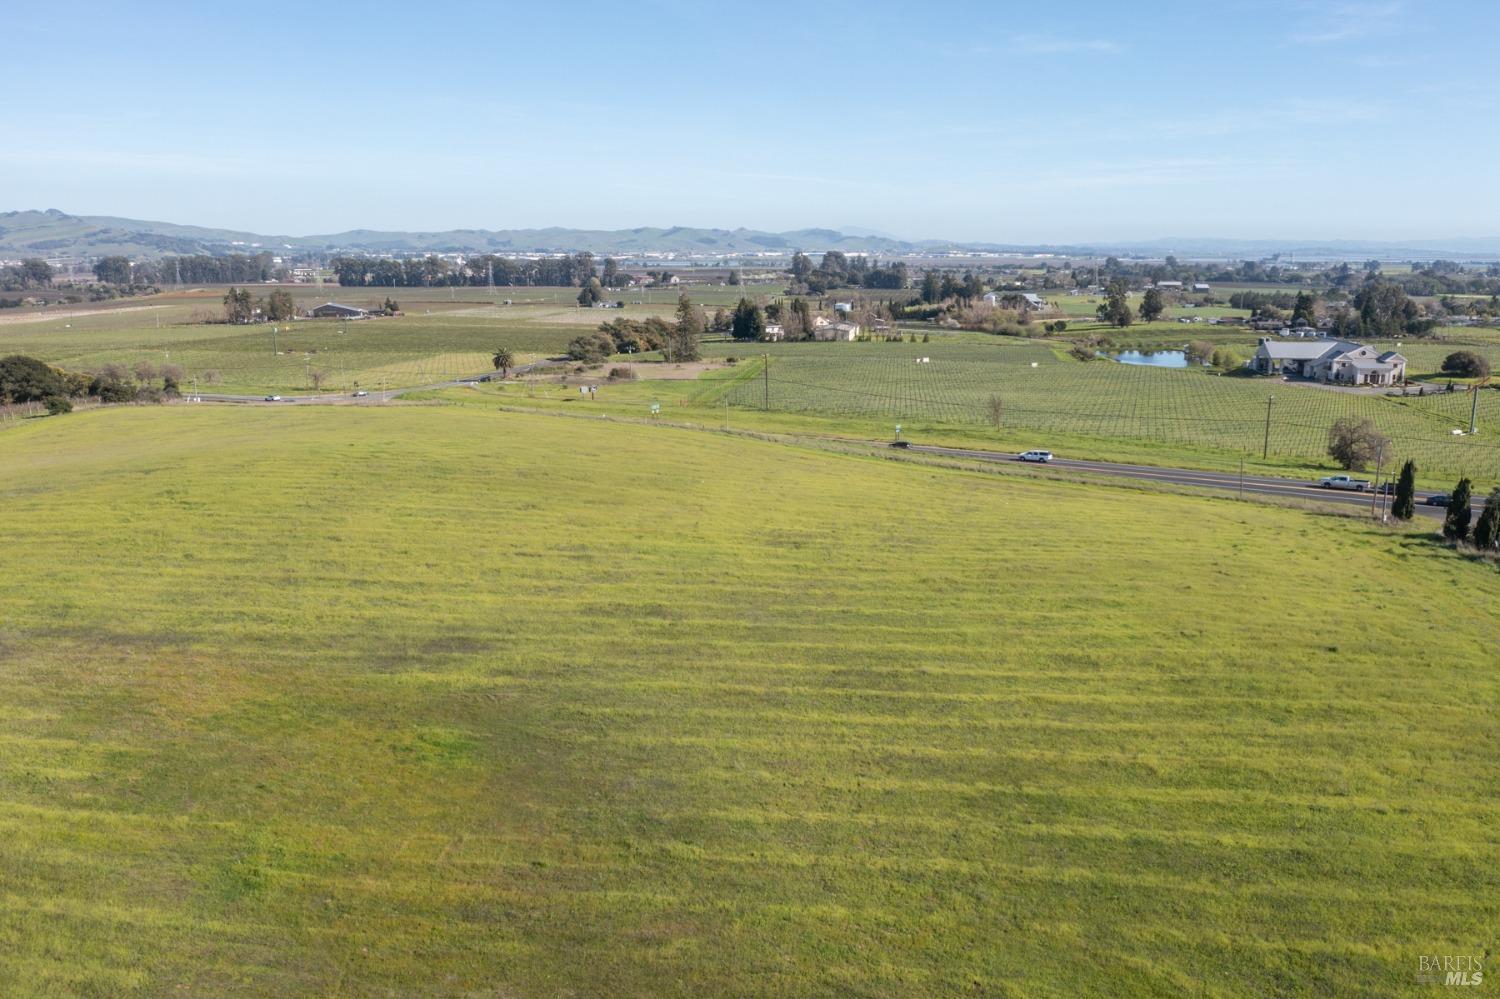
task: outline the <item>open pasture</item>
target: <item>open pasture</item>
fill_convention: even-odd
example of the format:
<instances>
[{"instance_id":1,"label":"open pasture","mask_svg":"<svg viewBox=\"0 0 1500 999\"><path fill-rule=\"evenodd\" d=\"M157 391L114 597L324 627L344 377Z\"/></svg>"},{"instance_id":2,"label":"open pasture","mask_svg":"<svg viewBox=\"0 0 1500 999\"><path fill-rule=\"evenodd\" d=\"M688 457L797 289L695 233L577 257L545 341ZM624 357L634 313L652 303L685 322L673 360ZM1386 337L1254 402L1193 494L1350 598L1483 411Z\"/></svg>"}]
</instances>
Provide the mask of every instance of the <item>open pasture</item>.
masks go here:
<instances>
[{"instance_id":1,"label":"open pasture","mask_svg":"<svg viewBox=\"0 0 1500 999\"><path fill-rule=\"evenodd\" d=\"M366 409L125 408L27 422L0 434L6 528L0 595L0 994L38 994L995 994L1406 995L1421 953L1486 953L1500 918L1500 879L1493 862L1500 735L1494 618L1500 575L1412 536L1298 511L840 455L712 434L494 411L400 406ZM37 574L36 552L65 552Z\"/></svg>"},{"instance_id":2,"label":"open pasture","mask_svg":"<svg viewBox=\"0 0 1500 999\"><path fill-rule=\"evenodd\" d=\"M473 374L488 369L494 348L505 345L523 360L560 354L569 339L621 314L637 319L673 313L680 291L669 289L619 292L630 304L623 310L580 309L576 304L577 288L342 288L332 285L250 285L257 298L281 287L292 293L300 309L331 300L362 307L378 308L388 296L402 306L403 316L345 323L327 320L236 326L202 323L204 317L222 315L223 286L189 289L104 303L66 305L0 316L0 354L23 353L72 370L93 370L110 363L182 366L188 383L197 376L201 391L249 392L312 392L311 372L321 372L324 388L406 387ZM770 289L755 287L728 288L715 285L685 289L709 309Z\"/></svg>"},{"instance_id":3,"label":"open pasture","mask_svg":"<svg viewBox=\"0 0 1500 999\"><path fill-rule=\"evenodd\" d=\"M384 379L390 388L421 384L487 371L494 348L505 345L523 360L559 354L578 328L547 321L523 309L469 314L490 308L479 300L449 302L429 289L395 289L405 315L352 322L313 320L233 326L189 321L223 297L220 289L207 296L162 296L142 301L156 305L101 309L85 315L0 325L0 354L24 353L72 370L92 371L108 363L181 366L189 387L196 376L201 391L249 392L311 392L311 372L322 372L324 389L374 388ZM348 296L352 305L379 305L383 294L366 303L364 296ZM326 299L303 291L305 305ZM424 292L410 298L403 291Z\"/></svg>"}]
</instances>

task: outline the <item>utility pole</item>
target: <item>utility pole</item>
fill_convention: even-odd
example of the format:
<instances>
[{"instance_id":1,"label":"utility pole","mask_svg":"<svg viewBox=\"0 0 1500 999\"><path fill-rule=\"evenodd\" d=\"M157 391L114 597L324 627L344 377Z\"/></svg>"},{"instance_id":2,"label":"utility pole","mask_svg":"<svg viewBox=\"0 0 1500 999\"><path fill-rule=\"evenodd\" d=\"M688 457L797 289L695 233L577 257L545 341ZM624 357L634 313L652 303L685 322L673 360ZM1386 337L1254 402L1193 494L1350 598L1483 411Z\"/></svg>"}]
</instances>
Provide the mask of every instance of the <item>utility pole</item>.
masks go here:
<instances>
[{"instance_id":1,"label":"utility pole","mask_svg":"<svg viewBox=\"0 0 1500 999\"><path fill-rule=\"evenodd\" d=\"M1245 453L1242 450L1239 466L1239 498L1243 500L1244 486Z\"/></svg>"},{"instance_id":2,"label":"utility pole","mask_svg":"<svg viewBox=\"0 0 1500 999\"><path fill-rule=\"evenodd\" d=\"M1480 384L1476 384L1471 386L1469 390L1472 396L1471 407L1471 419L1468 434L1473 435L1476 431L1477 402L1479 397Z\"/></svg>"},{"instance_id":3,"label":"utility pole","mask_svg":"<svg viewBox=\"0 0 1500 999\"><path fill-rule=\"evenodd\" d=\"M1371 506L1372 518L1377 516L1377 505L1381 492L1381 472L1383 464L1383 440L1377 447L1377 469L1375 477L1375 490L1372 496L1372 504Z\"/></svg>"},{"instance_id":4,"label":"utility pole","mask_svg":"<svg viewBox=\"0 0 1500 999\"><path fill-rule=\"evenodd\" d=\"M763 409L769 412L769 390L770 386L769 375L769 353L763 354Z\"/></svg>"},{"instance_id":5,"label":"utility pole","mask_svg":"<svg viewBox=\"0 0 1500 999\"><path fill-rule=\"evenodd\" d=\"M1268 456L1272 406L1274 401L1274 395L1268 396L1263 447L1263 460L1265 460Z\"/></svg>"}]
</instances>

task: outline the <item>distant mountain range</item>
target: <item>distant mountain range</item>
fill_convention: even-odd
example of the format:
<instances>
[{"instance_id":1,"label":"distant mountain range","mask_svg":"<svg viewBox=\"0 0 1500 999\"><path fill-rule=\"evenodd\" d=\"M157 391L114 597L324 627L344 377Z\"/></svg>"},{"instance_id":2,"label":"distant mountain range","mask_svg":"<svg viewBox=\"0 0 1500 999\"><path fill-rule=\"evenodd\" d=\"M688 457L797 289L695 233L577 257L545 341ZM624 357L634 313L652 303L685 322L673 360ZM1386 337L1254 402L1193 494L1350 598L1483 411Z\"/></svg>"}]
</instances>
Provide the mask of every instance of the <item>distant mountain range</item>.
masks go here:
<instances>
[{"instance_id":1,"label":"distant mountain range","mask_svg":"<svg viewBox=\"0 0 1500 999\"><path fill-rule=\"evenodd\" d=\"M1084 256L1105 254L1206 259L1256 259L1277 255L1299 259L1336 260L1344 259L1427 260L1440 256L1461 259L1500 259L1500 238L1461 238L1393 242L1342 240L1311 241L1181 238L1060 245L978 243L938 240L908 240L852 225L840 230L813 228L783 232L682 227L599 230L560 228L500 230L469 229L425 232L358 230L311 236L272 235L106 216L76 216L50 209L0 212L0 257L46 256L94 257L115 254L144 258L175 255L271 252L293 254L462 252L511 254L591 251L599 255L633 256L665 254L723 257L801 249L811 254L829 250L890 256L905 256L958 251L989 253L1046 253Z\"/></svg>"},{"instance_id":2,"label":"distant mountain range","mask_svg":"<svg viewBox=\"0 0 1500 999\"><path fill-rule=\"evenodd\" d=\"M773 252L840 250L863 253L906 254L956 245L937 241L913 242L865 232L856 235L821 228L775 233L744 229L729 230L682 227L614 230L585 230L564 228L422 232L359 230L308 236L271 235L105 216L76 216L50 209L0 213L0 254L9 256L36 255L100 256L116 253L134 257L243 252L335 252L404 253L437 252L545 253L589 251L617 255L656 253L727 255Z\"/></svg>"}]
</instances>

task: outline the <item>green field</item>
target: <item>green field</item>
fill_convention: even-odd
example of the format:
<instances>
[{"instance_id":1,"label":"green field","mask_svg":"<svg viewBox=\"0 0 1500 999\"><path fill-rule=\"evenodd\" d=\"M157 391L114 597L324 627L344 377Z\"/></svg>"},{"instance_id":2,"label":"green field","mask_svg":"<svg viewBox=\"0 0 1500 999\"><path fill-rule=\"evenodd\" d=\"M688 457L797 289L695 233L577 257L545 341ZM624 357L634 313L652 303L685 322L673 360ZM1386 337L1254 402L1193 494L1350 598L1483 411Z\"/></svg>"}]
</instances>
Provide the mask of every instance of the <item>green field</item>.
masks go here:
<instances>
[{"instance_id":1,"label":"green field","mask_svg":"<svg viewBox=\"0 0 1500 999\"><path fill-rule=\"evenodd\" d=\"M874 995L1408 995L1421 954L1493 954L1500 899L1496 859L1500 574L1413 533L1387 532L1360 520L1235 502L1075 484L1023 472L967 471L708 433L472 408L398 405L382 408L127 407L24 422L0 433L5 536L0 612L0 994Z\"/></svg>"},{"instance_id":2,"label":"green field","mask_svg":"<svg viewBox=\"0 0 1500 999\"><path fill-rule=\"evenodd\" d=\"M205 318L221 318L223 288L190 289L99 304L80 304L0 313L0 355L22 353L71 370L91 371L109 363L181 366L188 389L196 377L200 391L260 394L313 392L312 372L321 372L324 390L422 385L488 371L493 350L505 345L523 361L561 354L569 340L607 319L671 314L680 290L623 290L611 293L627 303L623 310L580 309L576 304L577 288L343 288L285 285L301 308L332 300L363 307L378 307L389 295L403 308L403 316L348 323L328 320L242 326L203 323ZM737 301L742 294L763 295L780 290L764 286L694 286L682 288L710 309ZM276 288L264 285L251 288L259 298Z\"/></svg>"},{"instance_id":3,"label":"green field","mask_svg":"<svg viewBox=\"0 0 1500 999\"><path fill-rule=\"evenodd\" d=\"M770 407L784 412L877 418L912 426L989 424L988 400L1001 399L1003 427L1098 439L1150 441L1182 448L1259 456L1264 446L1268 396L1272 396L1270 453L1303 460L1325 458L1329 426L1341 416L1369 417L1395 442L1396 458L1414 458L1428 471L1500 480L1500 391L1486 390L1479 396L1477 437L1453 437L1451 429L1468 426L1472 396L1459 392L1397 398L1281 384L1278 380L1220 376L1208 371L1158 369L1099 360L1085 364L1063 354L1059 344L995 338L989 343L858 343L757 345L748 349L771 357L770 392L761 381L743 380L726 389L730 405L748 408ZM709 348L716 354L748 351L743 345L723 344Z\"/></svg>"},{"instance_id":4,"label":"green field","mask_svg":"<svg viewBox=\"0 0 1500 999\"><path fill-rule=\"evenodd\" d=\"M103 305L78 305L0 314L0 355L22 353L73 370L95 370L108 363L181 366L189 387L196 376L200 390L244 393L313 391L311 372L321 372L326 389L405 387L469 375L488 369L494 348L506 345L523 360L560 354L569 339L619 313L579 309L573 300L577 289L527 288L351 289L287 286L302 307L331 299L374 308L390 295L403 307L403 316L347 323L327 320L241 326L203 323L205 317L221 315L221 287L124 300ZM647 302L624 311L638 317L671 311L676 293L637 293ZM261 297L274 288L259 285L252 290Z\"/></svg>"},{"instance_id":5,"label":"green field","mask_svg":"<svg viewBox=\"0 0 1500 999\"><path fill-rule=\"evenodd\" d=\"M770 355L773 359L771 409L816 421L865 421L862 433L882 436L898 422L922 434L982 436L993 428L987 402L998 395L1004 411L1002 434L1034 433L1073 453L1198 465L1259 458L1265 443L1266 396L1275 394L1267 461L1303 465L1324 460L1328 427L1341 416L1369 417L1395 441L1396 459L1414 458L1435 484L1466 474L1490 483L1500 476L1500 391L1481 392L1476 437L1454 437L1452 430L1467 427L1471 399L1434 376L1445 354L1464 345L1500 364L1500 335L1491 330L1445 330L1444 341L1403 344L1413 374L1437 395L1396 399L1343 393L1261 379L1223 378L1200 371L1157 370L1102 361L1084 364L1066 356L1067 343L934 330L931 343L779 344L705 343L708 357ZM103 308L66 307L0 320L0 354L25 353L74 370L93 370L107 363L177 365L185 371L184 388L206 392L303 394L314 390L345 391L426 385L488 370L493 348L506 345L523 361L561 354L569 340L605 319L670 314L679 290L621 291L625 310L578 309L570 289L531 288L323 289L303 286L292 289L302 305L333 297L368 306L395 295L406 313L400 317L351 323L316 321L234 327L193 322L217 310L222 290L210 288L114 302ZM1248 331L1166 322L1115 330L1089 325L1085 331L1107 333L1121 345L1179 347L1188 339L1206 339L1252 354L1255 336ZM723 379L679 392L694 406L760 408L767 399L762 385ZM742 295L775 292L774 286L693 286L689 293L711 309ZM643 390L609 388L603 400L638 401Z\"/></svg>"}]
</instances>

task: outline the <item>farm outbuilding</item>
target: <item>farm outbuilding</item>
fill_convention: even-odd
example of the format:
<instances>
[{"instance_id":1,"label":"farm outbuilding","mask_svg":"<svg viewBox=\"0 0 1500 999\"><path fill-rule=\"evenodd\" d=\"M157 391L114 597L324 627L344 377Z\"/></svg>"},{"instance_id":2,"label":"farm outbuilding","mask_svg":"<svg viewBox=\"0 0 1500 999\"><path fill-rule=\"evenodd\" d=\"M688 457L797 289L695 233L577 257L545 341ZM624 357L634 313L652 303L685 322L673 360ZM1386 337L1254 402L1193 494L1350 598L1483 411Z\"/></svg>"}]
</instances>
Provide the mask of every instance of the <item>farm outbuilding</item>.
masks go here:
<instances>
[{"instance_id":1,"label":"farm outbuilding","mask_svg":"<svg viewBox=\"0 0 1500 999\"><path fill-rule=\"evenodd\" d=\"M330 318L359 319L368 317L369 313L364 309L332 302L328 302L310 309L310 315L315 318Z\"/></svg>"},{"instance_id":2,"label":"farm outbuilding","mask_svg":"<svg viewBox=\"0 0 1500 999\"><path fill-rule=\"evenodd\" d=\"M815 327L814 334L814 339L824 341L854 341L860 335L861 329L860 325L852 322L835 322Z\"/></svg>"}]
</instances>

